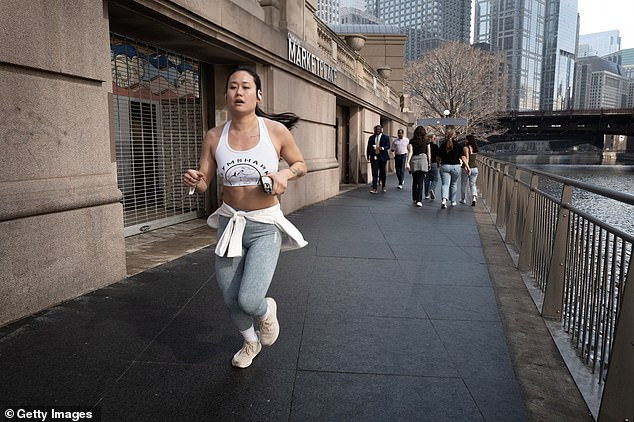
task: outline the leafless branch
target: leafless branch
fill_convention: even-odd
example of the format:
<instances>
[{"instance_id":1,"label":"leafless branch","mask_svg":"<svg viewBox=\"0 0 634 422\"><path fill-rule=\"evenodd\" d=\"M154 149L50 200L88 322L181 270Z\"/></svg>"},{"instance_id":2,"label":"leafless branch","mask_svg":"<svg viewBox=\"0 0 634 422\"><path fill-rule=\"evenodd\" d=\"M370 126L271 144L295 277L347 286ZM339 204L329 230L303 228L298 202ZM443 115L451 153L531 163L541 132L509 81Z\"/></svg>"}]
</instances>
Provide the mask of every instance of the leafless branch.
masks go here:
<instances>
[{"instance_id":1,"label":"leafless branch","mask_svg":"<svg viewBox=\"0 0 634 422\"><path fill-rule=\"evenodd\" d=\"M412 108L419 118L442 118L444 110L449 110L452 117L468 119L468 127L460 129L481 137L502 132L496 118L497 114L505 109L506 79L503 72L505 68L503 58L499 55L482 51L460 42L448 42L439 48L428 52L416 61L407 63L404 73L405 90L410 94Z\"/></svg>"}]
</instances>

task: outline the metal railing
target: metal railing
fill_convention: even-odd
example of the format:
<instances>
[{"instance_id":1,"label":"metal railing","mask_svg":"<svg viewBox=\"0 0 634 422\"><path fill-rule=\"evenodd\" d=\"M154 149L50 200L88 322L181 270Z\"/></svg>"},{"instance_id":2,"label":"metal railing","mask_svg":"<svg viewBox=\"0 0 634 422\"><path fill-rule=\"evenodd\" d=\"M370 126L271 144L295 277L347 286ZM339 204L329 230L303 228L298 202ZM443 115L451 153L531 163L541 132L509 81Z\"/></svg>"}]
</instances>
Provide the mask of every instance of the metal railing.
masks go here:
<instances>
[{"instance_id":1,"label":"metal railing","mask_svg":"<svg viewBox=\"0 0 634 422\"><path fill-rule=\"evenodd\" d=\"M578 358L602 390L598 420L634 421L634 280L634 270L630 264L634 237L583 211L573 205L573 191L580 190L634 206L634 195L601 188L553 174L512 164L480 155L478 166L480 174L478 182L483 201L495 217L495 221L507 244L518 253L517 266L531 280L542 295L542 303L535 302L543 318L560 322L560 328L576 349ZM544 180L548 186L558 185L561 195L557 195L542 188Z\"/></svg>"}]
</instances>

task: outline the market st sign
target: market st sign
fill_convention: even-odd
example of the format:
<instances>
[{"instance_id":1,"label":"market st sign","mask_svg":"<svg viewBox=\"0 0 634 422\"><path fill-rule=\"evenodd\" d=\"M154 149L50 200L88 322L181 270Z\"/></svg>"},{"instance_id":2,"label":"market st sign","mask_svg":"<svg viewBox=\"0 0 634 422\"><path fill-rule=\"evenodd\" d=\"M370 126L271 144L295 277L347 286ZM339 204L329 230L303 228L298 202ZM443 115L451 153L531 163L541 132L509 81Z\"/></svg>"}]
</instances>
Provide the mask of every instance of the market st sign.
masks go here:
<instances>
[{"instance_id":1,"label":"market st sign","mask_svg":"<svg viewBox=\"0 0 634 422\"><path fill-rule=\"evenodd\" d=\"M288 35L288 60L296 65L325 80L333 84L336 84L336 79L337 69L333 66L327 63L322 59L301 46L301 40L289 32Z\"/></svg>"}]
</instances>

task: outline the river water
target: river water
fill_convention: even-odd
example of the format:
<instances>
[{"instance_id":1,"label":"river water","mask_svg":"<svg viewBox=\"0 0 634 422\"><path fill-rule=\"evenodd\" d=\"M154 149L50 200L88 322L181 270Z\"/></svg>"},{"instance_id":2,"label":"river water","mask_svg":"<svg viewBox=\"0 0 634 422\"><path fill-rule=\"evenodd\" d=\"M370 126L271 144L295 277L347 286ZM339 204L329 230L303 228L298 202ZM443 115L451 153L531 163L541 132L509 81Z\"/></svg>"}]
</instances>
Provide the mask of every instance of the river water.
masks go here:
<instances>
[{"instance_id":1,"label":"river water","mask_svg":"<svg viewBox=\"0 0 634 422\"><path fill-rule=\"evenodd\" d=\"M586 164L590 161L585 157L580 157L576 161L573 155L564 160L558 159L559 164L537 164L535 160L528 159L525 155L505 158L523 167L533 168L583 182L591 185L634 195L634 165ZM634 236L634 206L599 196L595 194L575 188L573 192L573 205L605 222L614 227ZM561 195L561 184L544 182L540 182L540 189L554 195Z\"/></svg>"}]
</instances>

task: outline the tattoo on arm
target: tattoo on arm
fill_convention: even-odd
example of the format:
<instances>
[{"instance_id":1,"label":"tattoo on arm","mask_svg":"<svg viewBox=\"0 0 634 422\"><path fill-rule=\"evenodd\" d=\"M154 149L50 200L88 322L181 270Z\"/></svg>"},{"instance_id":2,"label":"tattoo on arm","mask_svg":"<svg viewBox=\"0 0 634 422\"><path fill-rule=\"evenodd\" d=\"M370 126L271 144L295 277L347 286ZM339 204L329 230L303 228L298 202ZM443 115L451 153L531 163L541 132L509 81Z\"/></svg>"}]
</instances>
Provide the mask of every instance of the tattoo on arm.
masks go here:
<instances>
[{"instance_id":1,"label":"tattoo on arm","mask_svg":"<svg viewBox=\"0 0 634 422\"><path fill-rule=\"evenodd\" d=\"M290 167L290 170L293 175L298 178L303 176L304 175L304 171L301 169L296 168L292 167Z\"/></svg>"}]
</instances>

